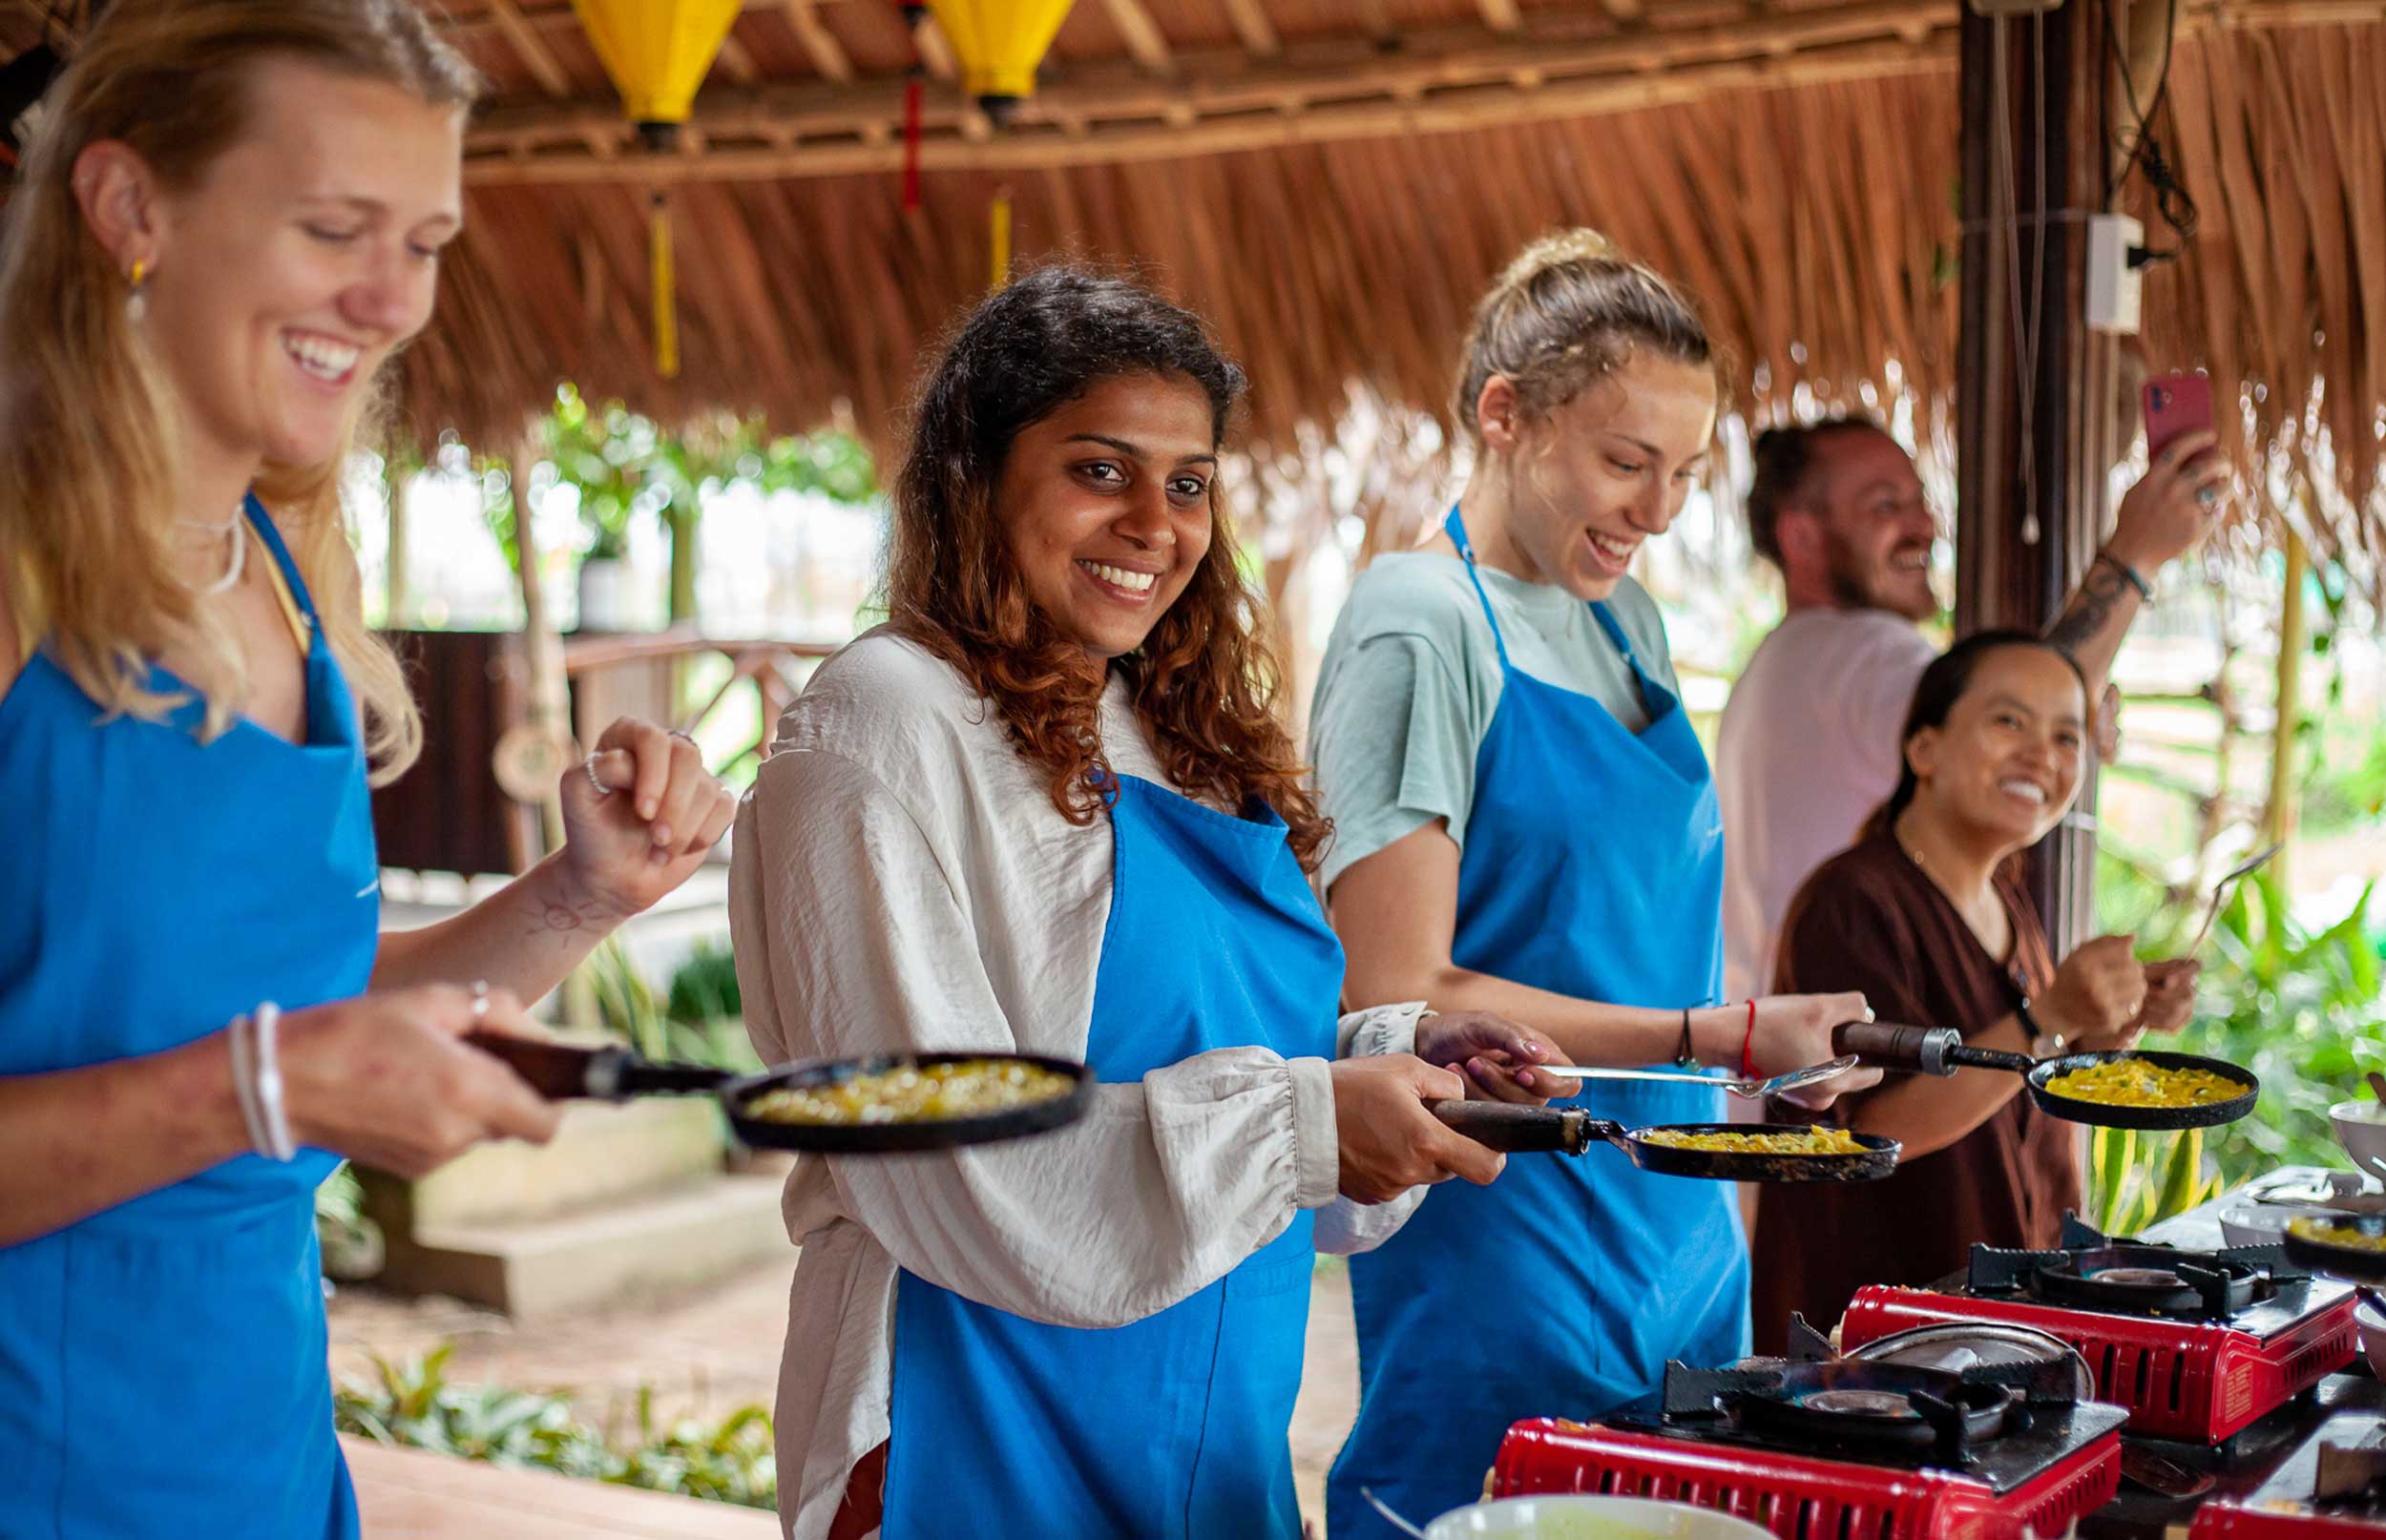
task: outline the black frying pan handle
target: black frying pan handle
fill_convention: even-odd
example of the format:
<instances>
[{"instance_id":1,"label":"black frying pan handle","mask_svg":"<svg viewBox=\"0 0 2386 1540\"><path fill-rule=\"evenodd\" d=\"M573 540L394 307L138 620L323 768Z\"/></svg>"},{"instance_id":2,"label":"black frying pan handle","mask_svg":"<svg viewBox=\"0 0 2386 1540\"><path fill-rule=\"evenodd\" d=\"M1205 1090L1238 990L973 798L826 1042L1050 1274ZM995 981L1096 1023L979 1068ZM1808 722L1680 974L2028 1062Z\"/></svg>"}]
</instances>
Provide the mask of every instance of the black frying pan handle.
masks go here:
<instances>
[{"instance_id":1,"label":"black frying pan handle","mask_svg":"<svg viewBox=\"0 0 2386 1540\"><path fill-rule=\"evenodd\" d=\"M1581 1111L1516 1103L1451 1099L1427 1102L1427 1107L1447 1127L1489 1148L1507 1153L1553 1152L1580 1155L1592 1134L1593 1122Z\"/></svg>"},{"instance_id":2,"label":"black frying pan handle","mask_svg":"<svg viewBox=\"0 0 2386 1540\"><path fill-rule=\"evenodd\" d=\"M1960 1034L1952 1029L1914 1027L1888 1023L1849 1022L1834 1028L1832 1044L1836 1052L1857 1054L1867 1066L1909 1070L1935 1075L1952 1075L1957 1064L1956 1051L1960 1049Z\"/></svg>"},{"instance_id":3,"label":"black frying pan handle","mask_svg":"<svg viewBox=\"0 0 2386 1540\"><path fill-rule=\"evenodd\" d=\"M590 1098L619 1101L637 1094L710 1093L718 1090L732 1077L728 1072L701 1067L651 1063L620 1047L595 1048L537 1040L493 1032L472 1032L464 1039L469 1045L500 1059L548 1100Z\"/></svg>"}]
</instances>

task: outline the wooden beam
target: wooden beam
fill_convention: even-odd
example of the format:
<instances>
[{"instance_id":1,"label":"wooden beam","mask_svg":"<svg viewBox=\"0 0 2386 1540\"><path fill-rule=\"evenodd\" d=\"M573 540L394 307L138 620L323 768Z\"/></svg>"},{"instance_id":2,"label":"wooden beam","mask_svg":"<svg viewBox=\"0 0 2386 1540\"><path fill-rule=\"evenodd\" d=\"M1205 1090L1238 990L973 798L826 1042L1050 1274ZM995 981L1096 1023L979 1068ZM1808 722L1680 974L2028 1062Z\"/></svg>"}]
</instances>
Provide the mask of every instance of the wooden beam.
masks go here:
<instances>
[{"instance_id":1,"label":"wooden beam","mask_svg":"<svg viewBox=\"0 0 2386 1540\"><path fill-rule=\"evenodd\" d=\"M1172 52L1166 39L1141 0L1104 0L1105 8L1126 45L1130 55L1145 70L1163 75L1173 73Z\"/></svg>"},{"instance_id":2,"label":"wooden beam","mask_svg":"<svg viewBox=\"0 0 2386 1540\"><path fill-rule=\"evenodd\" d=\"M528 23L513 0L490 0L491 15L509 45L521 59L542 90L551 97L564 97L571 94L571 81L553 52Z\"/></svg>"},{"instance_id":3,"label":"wooden beam","mask_svg":"<svg viewBox=\"0 0 2386 1540\"><path fill-rule=\"evenodd\" d=\"M942 81L952 81L957 75L955 56L933 15L924 15L913 30L914 43L921 61L931 76Z\"/></svg>"},{"instance_id":4,"label":"wooden beam","mask_svg":"<svg viewBox=\"0 0 2386 1540\"><path fill-rule=\"evenodd\" d=\"M1016 125L993 139L974 143L949 133L923 141L920 162L929 171L1016 171L1182 158L1243 151L1482 129L1508 124L1578 117L1698 99L1715 90L1847 81L1946 68L1955 58L1954 32L1948 29L1918 48L1894 39L1822 50L1782 61L1759 57L1691 66L1659 75L1632 74L1518 90L1505 82L1434 94L1413 106L1384 99L1319 106L1289 115L1270 111L1203 119L1183 128L1156 123L1100 128L1080 138L1056 126L1029 132ZM717 132L712 151L701 158L628 156L601 166L576 153L475 156L466 162L466 180L474 186L762 180L892 172L902 164L900 144L870 145L856 137L807 142L786 151L722 144Z\"/></svg>"},{"instance_id":5,"label":"wooden beam","mask_svg":"<svg viewBox=\"0 0 2386 1540\"><path fill-rule=\"evenodd\" d=\"M1637 25L1642 22L1645 14L1643 0L1601 0L1601 6L1607 14L1619 24L1628 26Z\"/></svg>"},{"instance_id":6,"label":"wooden beam","mask_svg":"<svg viewBox=\"0 0 2386 1540\"><path fill-rule=\"evenodd\" d=\"M785 14L817 73L826 79L840 84L849 83L856 77L850 58L836 38L819 19L812 0L784 0Z\"/></svg>"},{"instance_id":7,"label":"wooden beam","mask_svg":"<svg viewBox=\"0 0 2386 1540\"><path fill-rule=\"evenodd\" d=\"M1260 0L1224 0L1226 11L1245 51L1256 58L1272 58L1281 52L1281 44Z\"/></svg>"},{"instance_id":8,"label":"wooden beam","mask_svg":"<svg viewBox=\"0 0 2386 1540\"><path fill-rule=\"evenodd\" d=\"M1510 33L1518 31L1523 23L1517 0L1478 0L1478 7L1486 26L1496 32Z\"/></svg>"},{"instance_id":9,"label":"wooden beam","mask_svg":"<svg viewBox=\"0 0 2386 1540\"><path fill-rule=\"evenodd\" d=\"M724 36L717 57L718 66L733 80L741 84L754 84L760 77L759 71L750 53L733 33Z\"/></svg>"},{"instance_id":10,"label":"wooden beam","mask_svg":"<svg viewBox=\"0 0 2386 1540\"><path fill-rule=\"evenodd\" d=\"M1235 51L1178 54L1178 79L1159 81L1128 63L1083 66L1023 102L1010 134L1072 118L1097 126L1188 116L1195 120L1256 113L1297 113L1340 103L1506 82L1525 71L1553 90L1574 78L1672 70L1890 38L1916 15L1913 0L1867 0L1859 4L1744 22L1616 35L1608 26L1578 42L1531 24L1517 37L1503 37L1480 26L1411 35L1389 54L1357 38L1300 44L1272 61L1254 61ZM855 138L865 123L900 124L902 83L882 77L845 88L794 85L706 93L695 113L717 137L762 137L774 129L803 135ZM534 104L491 109L476 121L467 142L477 153L543 145L592 125L626 135L615 104L591 102L571 108ZM924 105L923 124L930 129L962 127L974 107L948 94L934 92ZM1957 0L1933 0L1927 9L1936 29L1955 24Z\"/></svg>"}]
</instances>

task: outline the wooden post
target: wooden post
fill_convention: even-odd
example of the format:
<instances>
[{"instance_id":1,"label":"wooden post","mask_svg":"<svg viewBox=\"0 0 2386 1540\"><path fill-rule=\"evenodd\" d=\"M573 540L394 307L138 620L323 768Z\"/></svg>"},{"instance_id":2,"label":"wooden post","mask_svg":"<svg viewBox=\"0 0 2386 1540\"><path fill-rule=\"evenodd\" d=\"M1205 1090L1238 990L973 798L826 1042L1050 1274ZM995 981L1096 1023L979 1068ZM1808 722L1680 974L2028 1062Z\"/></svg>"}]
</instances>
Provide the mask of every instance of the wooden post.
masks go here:
<instances>
[{"instance_id":1,"label":"wooden post","mask_svg":"<svg viewBox=\"0 0 2386 1540\"><path fill-rule=\"evenodd\" d=\"M1986 17L1965 6L1960 33L1961 324L1958 392L1957 632L2002 626L2041 630L2083 572L2106 523L2105 478L2117 455L2109 424L2118 355L2109 339L2092 339L2083 326L2085 230L2070 211L2102 204L2105 161L2095 112L2104 0L2071 0L2060 10ZM2059 957L2086 936L2093 918L2093 818L2074 818L2041 843L2033 864L2035 894ZM2093 807L2092 770L2080 805Z\"/></svg>"},{"instance_id":2,"label":"wooden post","mask_svg":"<svg viewBox=\"0 0 2386 1540\"><path fill-rule=\"evenodd\" d=\"M412 618L408 569L408 510L413 474L404 471L390 479L385 580L385 609L384 629L392 632L408 629Z\"/></svg>"},{"instance_id":3,"label":"wooden post","mask_svg":"<svg viewBox=\"0 0 2386 1540\"><path fill-rule=\"evenodd\" d=\"M529 719L565 743L572 742L568 685L564 670L560 637L550 621L540 577L531 486L538 457L535 449L526 445L515 451L510 466L518 574L524 602L524 647L530 676ZM561 988L562 1020L575 1027L594 1027L599 1022L594 986L582 968L567 976ZM546 851L558 850L566 840L559 788L551 779L539 800L540 823Z\"/></svg>"},{"instance_id":4,"label":"wooden post","mask_svg":"<svg viewBox=\"0 0 2386 1540\"><path fill-rule=\"evenodd\" d=\"M2292 525L2284 526L2286 566L2275 673L2276 699L2271 746L2271 769L2263 822L2263 843L2287 841L2293 835L2298 814L2301 706L2301 667L2308 641L2304 593L2309 567L2308 550ZM2281 850L2269 866L2271 880L2285 888L2290 851Z\"/></svg>"}]
</instances>

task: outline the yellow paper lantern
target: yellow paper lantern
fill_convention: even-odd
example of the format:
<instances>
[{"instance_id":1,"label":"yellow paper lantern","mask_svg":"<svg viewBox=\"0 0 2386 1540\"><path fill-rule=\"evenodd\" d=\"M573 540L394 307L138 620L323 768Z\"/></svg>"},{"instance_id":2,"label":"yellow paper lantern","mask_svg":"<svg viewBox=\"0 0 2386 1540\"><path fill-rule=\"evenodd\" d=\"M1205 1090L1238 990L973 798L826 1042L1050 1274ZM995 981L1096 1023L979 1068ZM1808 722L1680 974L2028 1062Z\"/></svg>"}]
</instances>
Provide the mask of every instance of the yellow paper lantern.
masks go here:
<instances>
[{"instance_id":1,"label":"yellow paper lantern","mask_svg":"<svg viewBox=\"0 0 2386 1540\"><path fill-rule=\"evenodd\" d=\"M689 114L694 98L742 7L742 0L573 0L581 24L631 117L652 148L668 148Z\"/></svg>"},{"instance_id":2,"label":"yellow paper lantern","mask_svg":"<svg viewBox=\"0 0 2386 1540\"><path fill-rule=\"evenodd\" d=\"M1053 43L1072 0L929 0L929 6L963 68L965 88L998 125L1007 121L1019 101L1034 94L1036 71Z\"/></svg>"},{"instance_id":3,"label":"yellow paper lantern","mask_svg":"<svg viewBox=\"0 0 2386 1540\"><path fill-rule=\"evenodd\" d=\"M742 0L573 0L583 28L646 146L657 153L672 149L693 101L742 7ZM676 319L676 285L668 198L657 192L649 211L650 264L657 371L665 379L676 378L680 364Z\"/></svg>"}]
</instances>

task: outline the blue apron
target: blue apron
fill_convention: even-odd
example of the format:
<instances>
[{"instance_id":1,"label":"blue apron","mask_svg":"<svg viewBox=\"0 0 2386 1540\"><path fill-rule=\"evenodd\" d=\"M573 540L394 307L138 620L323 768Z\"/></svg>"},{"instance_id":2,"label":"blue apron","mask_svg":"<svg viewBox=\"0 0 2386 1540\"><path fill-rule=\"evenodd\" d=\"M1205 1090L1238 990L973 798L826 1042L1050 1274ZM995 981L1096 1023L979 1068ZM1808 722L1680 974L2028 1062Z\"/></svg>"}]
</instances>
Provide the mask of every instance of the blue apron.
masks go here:
<instances>
[{"instance_id":1,"label":"blue apron","mask_svg":"<svg viewBox=\"0 0 2386 1540\"><path fill-rule=\"evenodd\" d=\"M1668 1358L1713 1365L1744 1355L1748 1338L1747 1253L1731 1184L1648 1175L1604 1144L1580 1157L1516 1155L1492 1186L1440 1185L1391 1241L1350 1261L1362 1388L1361 1412L1328 1483L1331 1540L1372 1540L1394 1533L1358 1496L1364 1485L1418 1523L1476 1499L1507 1426L1529 1415L1590 1419L1656 1389ZM1572 997L1665 1009L1714 1002L1720 989L1722 845L1718 802L1703 752L1676 698L1643 671L1603 603L1591 610L1634 674L1651 724L1636 738L1595 698L1532 678L1511 664L1456 510L1447 522L1494 634L1503 671L1502 696L1476 762L1474 803L1463 841L1452 960L1459 967ZM1576 1104L1629 1126L1721 1119L1722 1093L1681 1084L1594 1082Z\"/></svg>"},{"instance_id":2,"label":"blue apron","mask_svg":"<svg viewBox=\"0 0 2386 1540\"><path fill-rule=\"evenodd\" d=\"M0 705L0 806L14 808L0 891L0 1075L37 1074L174 1049L215 1032L265 998L293 1009L359 993L372 968L379 924L376 857L358 715L318 625L309 625L306 742L291 743L244 718L205 745L195 737L196 700L162 722L107 718L47 656L31 656ZM310 1149L286 1165L244 1155L0 1253L0 1532L10 1540L108 1540L173 1534L309 1540L357 1533L353 1498L334 1436L312 1192L338 1160ZM251 500L245 513L312 621L299 574L262 509ZM184 688L160 667L151 688Z\"/></svg>"},{"instance_id":3,"label":"blue apron","mask_svg":"<svg viewBox=\"0 0 2386 1540\"><path fill-rule=\"evenodd\" d=\"M1078 1329L1044 1324L973 1301L906 1272L898 1278L883 1533L887 1540L1299 1540L1287 1433L1301 1375L1312 1263L1312 1215L1300 1212L1290 1226L1223 1278L1152 1317L1114 1329ZM1258 1044L1287 1056L1332 1056L1345 957L1273 814L1235 819L1144 780L1119 778L1111 800L1113 889L1088 1033L1087 1058L1102 1081L1120 1083L1212 1049Z\"/></svg>"}]
</instances>

